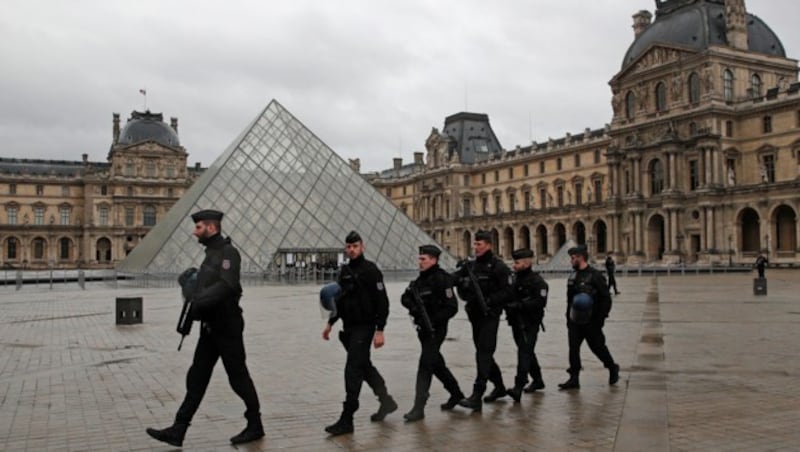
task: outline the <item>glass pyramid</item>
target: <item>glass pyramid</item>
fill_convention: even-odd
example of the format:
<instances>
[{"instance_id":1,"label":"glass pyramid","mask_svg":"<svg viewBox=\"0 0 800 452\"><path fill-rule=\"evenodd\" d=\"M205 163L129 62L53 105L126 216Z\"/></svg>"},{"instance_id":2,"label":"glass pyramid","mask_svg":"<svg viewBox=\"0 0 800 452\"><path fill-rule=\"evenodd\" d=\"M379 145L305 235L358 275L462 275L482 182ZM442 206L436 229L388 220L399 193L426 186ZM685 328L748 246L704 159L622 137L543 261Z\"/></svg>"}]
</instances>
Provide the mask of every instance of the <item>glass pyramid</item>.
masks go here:
<instances>
[{"instance_id":1,"label":"glass pyramid","mask_svg":"<svg viewBox=\"0 0 800 452\"><path fill-rule=\"evenodd\" d=\"M204 255L204 249L192 234L194 226L189 214L202 209L215 209L224 212L222 234L230 237L242 254L242 273L266 273L285 265L326 263L332 265L341 261L345 235L352 230L358 231L364 240L366 257L376 262L382 270L415 270L417 266L418 245L435 242L382 194L351 169L349 165L274 99L190 188L117 268L121 272L150 274L177 273L186 268L199 265ZM439 259L443 268L453 268L455 259L445 251Z\"/></svg>"}]
</instances>

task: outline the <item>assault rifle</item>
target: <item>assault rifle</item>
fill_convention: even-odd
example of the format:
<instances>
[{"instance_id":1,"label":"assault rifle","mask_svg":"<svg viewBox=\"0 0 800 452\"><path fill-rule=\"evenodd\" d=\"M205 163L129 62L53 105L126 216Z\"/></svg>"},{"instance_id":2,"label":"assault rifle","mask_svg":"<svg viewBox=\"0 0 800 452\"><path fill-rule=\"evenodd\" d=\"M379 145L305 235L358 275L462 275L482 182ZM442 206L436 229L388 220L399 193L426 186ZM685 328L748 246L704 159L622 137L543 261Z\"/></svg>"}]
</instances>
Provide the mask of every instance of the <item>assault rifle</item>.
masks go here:
<instances>
[{"instance_id":1,"label":"assault rifle","mask_svg":"<svg viewBox=\"0 0 800 452\"><path fill-rule=\"evenodd\" d=\"M468 262L464 262L464 267L465 267L471 284L472 284L478 306L484 316L488 315L489 311L489 307L483 294L477 279L471 267Z\"/></svg>"},{"instance_id":2,"label":"assault rifle","mask_svg":"<svg viewBox=\"0 0 800 452\"><path fill-rule=\"evenodd\" d=\"M194 293L197 286L197 278L198 270L193 267L186 270L179 276L178 280L183 295L184 301L176 329L181 337L177 350L180 351L185 337L190 334L192 326L193 320L190 315Z\"/></svg>"},{"instance_id":3,"label":"assault rifle","mask_svg":"<svg viewBox=\"0 0 800 452\"><path fill-rule=\"evenodd\" d=\"M409 286L412 295L415 302L420 313L420 317L422 325L421 326L425 333L432 337L434 333L434 329L433 325L423 301L415 284L413 282Z\"/></svg>"}]
</instances>

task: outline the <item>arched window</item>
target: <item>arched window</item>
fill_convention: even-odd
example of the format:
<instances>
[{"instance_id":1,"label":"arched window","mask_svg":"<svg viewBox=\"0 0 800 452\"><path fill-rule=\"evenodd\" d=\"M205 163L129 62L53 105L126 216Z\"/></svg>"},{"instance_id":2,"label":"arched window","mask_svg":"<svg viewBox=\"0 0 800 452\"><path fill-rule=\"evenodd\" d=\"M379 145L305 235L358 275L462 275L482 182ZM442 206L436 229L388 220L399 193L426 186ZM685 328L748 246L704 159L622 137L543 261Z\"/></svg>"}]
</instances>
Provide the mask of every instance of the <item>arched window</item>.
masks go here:
<instances>
[{"instance_id":1,"label":"arched window","mask_svg":"<svg viewBox=\"0 0 800 452\"><path fill-rule=\"evenodd\" d=\"M625 105L625 115L627 119L633 119L635 112L635 101L636 101L634 93L631 91L629 91L626 96Z\"/></svg>"},{"instance_id":2,"label":"arched window","mask_svg":"<svg viewBox=\"0 0 800 452\"><path fill-rule=\"evenodd\" d=\"M154 226L156 223L156 210L154 206L145 206L143 210L143 226Z\"/></svg>"},{"instance_id":3,"label":"arched window","mask_svg":"<svg viewBox=\"0 0 800 452\"><path fill-rule=\"evenodd\" d=\"M96 260L99 262L107 262L111 261L111 244L110 240L104 237L97 240L96 245Z\"/></svg>"},{"instance_id":4,"label":"arched window","mask_svg":"<svg viewBox=\"0 0 800 452\"><path fill-rule=\"evenodd\" d=\"M761 97L762 82L760 76L757 74L753 74L751 78L751 88L750 90L751 98L757 98Z\"/></svg>"},{"instance_id":5,"label":"arched window","mask_svg":"<svg viewBox=\"0 0 800 452\"><path fill-rule=\"evenodd\" d=\"M690 103L698 103L700 100L700 80L698 75L694 72L689 75L688 89L689 99Z\"/></svg>"},{"instance_id":6,"label":"arched window","mask_svg":"<svg viewBox=\"0 0 800 452\"><path fill-rule=\"evenodd\" d=\"M690 122L689 126L689 130L690 136L692 136L697 135L698 131L698 128L696 123L694 122Z\"/></svg>"},{"instance_id":7,"label":"arched window","mask_svg":"<svg viewBox=\"0 0 800 452\"><path fill-rule=\"evenodd\" d=\"M46 244L44 238L38 237L33 240L32 245L33 253L32 251L33 259L38 260L43 260L45 257L45 252Z\"/></svg>"},{"instance_id":8,"label":"arched window","mask_svg":"<svg viewBox=\"0 0 800 452\"><path fill-rule=\"evenodd\" d=\"M663 178L663 170L662 165L659 159L655 159L650 163L650 167L651 191L652 195L660 194L663 190L664 181Z\"/></svg>"},{"instance_id":9,"label":"arched window","mask_svg":"<svg viewBox=\"0 0 800 452\"><path fill-rule=\"evenodd\" d=\"M666 87L663 82L659 82L656 86L655 91L656 111L661 112L666 110Z\"/></svg>"},{"instance_id":10,"label":"arched window","mask_svg":"<svg viewBox=\"0 0 800 452\"><path fill-rule=\"evenodd\" d=\"M733 101L733 83L734 79L732 71L726 69L723 73L723 93L725 101Z\"/></svg>"},{"instance_id":11,"label":"arched window","mask_svg":"<svg viewBox=\"0 0 800 452\"><path fill-rule=\"evenodd\" d=\"M59 259L64 260L69 260L71 256L71 240L67 237L59 239Z\"/></svg>"},{"instance_id":12,"label":"arched window","mask_svg":"<svg viewBox=\"0 0 800 452\"><path fill-rule=\"evenodd\" d=\"M18 243L17 239L13 237L9 237L6 241L6 260L14 260L18 259Z\"/></svg>"}]
</instances>

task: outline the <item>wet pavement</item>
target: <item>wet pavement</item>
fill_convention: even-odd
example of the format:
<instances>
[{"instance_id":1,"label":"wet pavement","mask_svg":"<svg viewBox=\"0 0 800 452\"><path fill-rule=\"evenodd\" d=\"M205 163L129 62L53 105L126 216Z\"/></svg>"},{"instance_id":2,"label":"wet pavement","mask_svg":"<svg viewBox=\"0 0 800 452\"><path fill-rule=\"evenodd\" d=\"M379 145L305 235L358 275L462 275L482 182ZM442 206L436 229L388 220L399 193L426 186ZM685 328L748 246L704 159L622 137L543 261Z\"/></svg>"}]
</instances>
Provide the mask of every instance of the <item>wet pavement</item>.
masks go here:
<instances>
[{"instance_id":1,"label":"wet pavement","mask_svg":"<svg viewBox=\"0 0 800 452\"><path fill-rule=\"evenodd\" d=\"M318 285L246 287L243 301L248 364L261 399L266 438L237 448L244 450L650 450L798 450L800 446L800 352L800 272L770 271L768 296L752 296L752 273L619 278L621 290L605 328L610 350L622 368L620 383L610 388L607 372L584 345L580 391L559 392L556 384L566 379L567 351L564 312L565 279L550 278L551 298L537 350L547 387L515 404L509 398L484 406L482 413L440 411L438 405L448 399L445 389L434 379L424 421L406 424L401 415L411 408L419 344L398 300L405 284L387 283L392 302L385 347L373 352L373 360L401 408L377 424L368 420L379 404L365 385L353 435L329 438L322 429L337 419L344 395L343 382L344 351L338 341L324 342L320 336L324 323L317 303ZM169 426L184 394L184 382L197 337L196 330L177 352L178 336L174 331L180 305L178 289L109 288L98 283L81 290L72 284L50 291L46 287L0 288L0 450L174 450L146 436L144 428ZM233 450L227 439L242 430L244 405L232 391L220 363L184 443L185 450ZM470 329L463 308L451 323L443 354L465 392L470 392L475 372ZM115 297L143 296L143 324L115 326ZM513 384L515 351L508 325L502 321L496 357L506 384Z\"/></svg>"}]
</instances>

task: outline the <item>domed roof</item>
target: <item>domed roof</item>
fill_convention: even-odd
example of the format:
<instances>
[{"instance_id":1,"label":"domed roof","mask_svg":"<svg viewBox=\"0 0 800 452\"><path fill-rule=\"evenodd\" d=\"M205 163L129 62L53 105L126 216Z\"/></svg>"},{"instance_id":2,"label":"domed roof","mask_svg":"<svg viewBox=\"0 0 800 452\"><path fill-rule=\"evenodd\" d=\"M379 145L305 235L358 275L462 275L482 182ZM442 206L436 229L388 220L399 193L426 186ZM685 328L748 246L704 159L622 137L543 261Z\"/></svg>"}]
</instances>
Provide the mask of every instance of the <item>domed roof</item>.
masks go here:
<instances>
[{"instance_id":1,"label":"domed roof","mask_svg":"<svg viewBox=\"0 0 800 452\"><path fill-rule=\"evenodd\" d=\"M684 0L683 2L659 2L656 20L643 31L630 46L622 63L623 68L638 58L652 45L657 43L677 45L702 51L713 45L728 45L726 34L725 6L722 1L705 0L690 2ZM750 51L782 57L786 57L785 50L778 37L761 18L747 13L748 45ZM675 3L683 5L675 7Z\"/></svg>"},{"instance_id":2,"label":"domed roof","mask_svg":"<svg viewBox=\"0 0 800 452\"><path fill-rule=\"evenodd\" d=\"M117 143L126 145L133 144L145 141L154 141L165 146L172 147L180 146L179 138L175 130L167 124L163 122L163 115L160 113L151 113L149 110L145 112L132 111L130 118L120 133Z\"/></svg>"}]
</instances>

